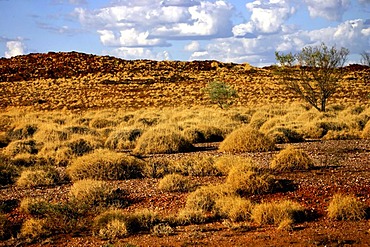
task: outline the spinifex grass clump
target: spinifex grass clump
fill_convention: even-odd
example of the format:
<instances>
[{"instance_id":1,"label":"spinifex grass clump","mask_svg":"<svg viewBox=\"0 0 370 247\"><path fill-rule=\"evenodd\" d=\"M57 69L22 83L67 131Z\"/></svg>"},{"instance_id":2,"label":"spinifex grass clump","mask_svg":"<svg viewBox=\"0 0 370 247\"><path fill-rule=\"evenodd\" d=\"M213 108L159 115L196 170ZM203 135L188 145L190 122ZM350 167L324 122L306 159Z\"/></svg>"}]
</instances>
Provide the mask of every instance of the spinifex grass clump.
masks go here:
<instances>
[{"instance_id":1,"label":"spinifex grass clump","mask_svg":"<svg viewBox=\"0 0 370 247\"><path fill-rule=\"evenodd\" d=\"M250 127L242 127L230 133L220 145L219 150L225 152L256 152L271 151L276 149L274 141L270 139L262 133L257 130Z\"/></svg>"},{"instance_id":2,"label":"spinifex grass clump","mask_svg":"<svg viewBox=\"0 0 370 247\"><path fill-rule=\"evenodd\" d=\"M352 221L365 219L366 215L366 205L360 201L355 197L353 195L349 195L335 194L330 202L327 210L328 212L328 217L332 219L341 220L354 220Z\"/></svg>"},{"instance_id":3,"label":"spinifex grass clump","mask_svg":"<svg viewBox=\"0 0 370 247\"><path fill-rule=\"evenodd\" d=\"M27 187L44 186L53 185L59 182L60 182L60 176L57 170L53 167L44 167L40 168L32 168L26 169L21 172L20 176L16 182L17 186L23 187Z\"/></svg>"},{"instance_id":4,"label":"spinifex grass clump","mask_svg":"<svg viewBox=\"0 0 370 247\"><path fill-rule=\"evenodd\" d=\"M219 198L215 201L215 207L216 214L222 218L230 219L232 221L245 221L250 219L251 213L253 206L252 202L246 199L242 198L238 196L233 195L231 196L223 196Z\"/></svg>"},{"instance_id":5,"label":"spinifex grass clump","mask_svg":"<svg viewBox=\"0 0 370 247\"><path fill-rule=\"evenodd\" d=\"M216 159L215 163L214 165L219 172L223 175L228 175L230 171L234 166L238 166L241 170L245 170L245 169L253 171L257 171L260 170L260 166L255 162L252 159L234 155L225 155Z\"/></svg>"},{"instance_id":6,"label":"spinifex grass clump","mask_svg":"<svg viewBox=\"0 0 370 247\"><path fill-rule=\"evenodd\" d=\"M213 157L204 155L197 155L195 156L185 157L179 160L175 161L172 162L175 172L188 176L188 175L193 176L206 176L219 175L219 171L217 169L214 165L214 161Z\"/></svg>"},{"instance_id":7,"label":"spinifex grass clump","mask_svg":"<svg viewBox=\"0 0 370 247\"><path fill-rule=\"evenodd\" d=\"M142 129L126 127L124 128L120 128L112 132L108 137L105 143L105 145L107 148L119 150L125 149L129 149L134 148L136 144L136 140L139 138L142 133Z\"/></svg>"},{"instance_id":8,"label":"spinifex grass clump","mask_svg":"<svg viewBox=\"0 0 370 247\"><path fill-rule=\"evenodd\" d=\"M170 174L165 176L160 180L160 181L158 185L158 189L168 192L186 192L190 190L195 186L192 184L190 179L179 174Z\"/></svg>"},{"instance_id":9,"label":"spinifex grass clump","mask_svg":"<svg viewBox=\"0 0 370 247\"><path fill-rule=\"evenodd\" d=\"M134 150L135 153L144 154L169 153L187 152L193 150L193 146L182 134L180 130L174 127L170 126L163 126L159 127L152 128L143 133L139 138L136 146Z\"/></svg>"},{"instance_id":10,"label":"spinifex grass clump","mask_svg":"<svg viewBox=\"0 0 370 247\"><path fill-rule=\"evenodd\" d=\"M294 148L293 146L289 146L283 150L278 154L275 156L271 163L271 167L273 170L280 171L306 170L314 167L314 161L309 157L307 153L302 150Z\"/></svg>"},{"instance_id":11,"label":"spinifex grass clump","mask_svg":"<svg viewBox=\"0 0 370 247\"><path fill-rule=\"evenodd\" d=\"M270 202L264 203L256 205L252 211L251 218L253 220L257 223L261 225L269 224L274 225L286 224L288 221L292 223L298 222L304 220L305 211L303 207L299 204L295 202L288 200L282 200L284 201Z\"/></svg>"},{"instance_id":12,"label":"spinifex grass clump","mask_svg":"<svg viewBox=\"0 0 370 247\"><path fill-rule=\"evenodd\" d=\"M142 177L142 170L144 166L144 162L137 158L122 153L118 153L107 149L99 149L94 152L81 157L76 158L73 162L67 169L67 173L71 178L73 180L86 179L84 178L107 180L117 180L124 179Z\"/></svg>"}]
</instances>

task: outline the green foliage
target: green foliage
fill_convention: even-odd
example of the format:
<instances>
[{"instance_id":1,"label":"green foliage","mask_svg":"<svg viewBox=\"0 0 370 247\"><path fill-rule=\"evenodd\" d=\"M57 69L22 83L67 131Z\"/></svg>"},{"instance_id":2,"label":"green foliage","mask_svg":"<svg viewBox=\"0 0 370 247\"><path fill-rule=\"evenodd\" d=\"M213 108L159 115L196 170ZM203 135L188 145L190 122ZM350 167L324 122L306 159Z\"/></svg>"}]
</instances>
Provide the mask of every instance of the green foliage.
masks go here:
<instances>
[{"instance_id":1,"label":"green foliage","mask_svg":"<svg viewBox=\"0 0 370 247\"><path fill-rule=\"evenodd\" d=\"M342 77L343 71L341 70L346 60L349 50L344 48L338 49L334 46L330 48L323 43L319 46L310 46L303 48L301 52L294 54L290 53L284 54L277 52L275 53L276 59L280 65L278 72L278 74L287 88L295 93L319 111L326 111L326 105L327 101L336 91L339 85L338 82ZM300 68L292 67L297 64Z\"/></svg>"},{"instance_id":2,"label":"green foliage","mask_svg":"<svg viewBox=\"0 0 370 247\"><path fill-rule=\"evenodd\" d=\"M228 107L233 104L233 98L237 98L237 93L235 89L223 82L215 81L208 83L207 87L202 90L203 92L207 94L211 101L216 104L222 109L224 109Z\"/></svg>"}]
</instances>

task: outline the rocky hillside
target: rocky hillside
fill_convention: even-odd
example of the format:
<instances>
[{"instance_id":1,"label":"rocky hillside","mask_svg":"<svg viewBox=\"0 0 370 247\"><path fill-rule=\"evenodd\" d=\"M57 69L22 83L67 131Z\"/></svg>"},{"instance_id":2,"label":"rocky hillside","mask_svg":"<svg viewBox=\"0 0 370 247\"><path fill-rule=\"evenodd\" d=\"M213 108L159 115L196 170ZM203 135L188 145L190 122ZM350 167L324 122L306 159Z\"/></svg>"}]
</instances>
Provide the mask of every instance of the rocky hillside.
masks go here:
<instances>
[{"instance_id":1,"label":"rocky hillside","mask_svg":"<svg viewBox=\"0 0 370 247\"><path fill-rule=\"evenodd\" d=\"M190 62L178 61L125 60L107 56L98 56L74 52L63 52L57 53L52 52L45 54L32 54L5 59L0 58L0 108L17 107L31 107L38 110L70 109L81 110L89 108L105 108L109 107L124 108L158 107L169 106L189 106L210 104L207 97L201 93L201 88L205 87L208 82L215 80L225 81L233 86L238 92L239 97L236 103L242 105L288 102L298 100L294 95L286 91L274 74L273 67L257 68L244 64L223 63L215 61L194 61ZM342 82L342 86L331 102L368 104L370 90L370 68L358 65L351 65L346 68L346 74Z\"/></svg>"}]
</instances>

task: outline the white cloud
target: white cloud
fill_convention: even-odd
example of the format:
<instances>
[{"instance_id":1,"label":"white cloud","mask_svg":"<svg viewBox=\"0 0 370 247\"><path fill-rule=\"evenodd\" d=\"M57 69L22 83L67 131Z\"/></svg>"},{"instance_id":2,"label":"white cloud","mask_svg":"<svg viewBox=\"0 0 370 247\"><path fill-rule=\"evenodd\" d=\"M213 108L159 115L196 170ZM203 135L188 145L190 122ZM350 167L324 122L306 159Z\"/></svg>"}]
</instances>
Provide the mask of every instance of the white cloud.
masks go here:
<instances>
[{"instance_id":1,"label":"white cloud","mask_svg":"<svg viewBox=\"0 0 370 247\"><path fill-rule=\"evenodd\" d=\"M134 60L135 59L143 59L162 60L170 60L172 59L171 54L167 51L160 52L156 52L151 49L144 48L140 47L134 48L120 47L108 52L104 52L104 54L106 54L130 60L130 59Z\"/></svg>"},{"instance_id":2,"label":"white cloud","mask_svg":"<svg viewBox=\"0 0 370 247\"><path fill-rule=\"evenodd\" d=\"M19 55L23 55L25 47L21 40L17 40L15 41L10 41L6 42L6 46L5 57L8 58Z\"/></svg>"},{"instance_id":3,"label":"white cloud","mask_svg":"<svg viewBox=\"0 0 370 247\"><path fill-rule=\"evenodd\" d=\"M232 23L231 18L234 7L225 1L218 0L214 2L209 1L189 0L184 1L176 0L141 0L139 1L119 1L112 6L91 11L83 8L75 8L74 15L79 19L80 23L86 27L96 31L100 35L100 39L103 45L110 46L135 47L136 46L169 46L168 40L189 39L206 39L214 37L222 37L231 36Z\"/></svg>"},{"instance_id":4,"label":"white cloud","mask_svg":"<svg viewBox=\"0 0 370 247\"><path fill-rule=\"evenodd\" d=\"M246 4L246 7L252 14L249 22L237 25L233 29L234 36L244 36L255 32L264 33L275 33L281 31L284 25L284 23L291 15L295 13L295 8L290 5L290 0L275 0L263 1L258 0Z\"/></svg>"},{"instance_id":5,"label":"white cloud","mask_svg":"<svg viewBox=\"0 0 370 247\"><path fill-rule=\"evenodd\" d=\"M351 3L350 0L324 0L326 1L320 0L304 0L305 4L306 2L311 17L320 17L333 21L339 21L341 20L344 13L349 8Z\"/></svg>"},{"instance_id":6,"label":"white cloud","mask_svg":"<svg viewBox=\"0 0 370 247\"><path fill-rule=\"evenodd\" d=\"M200 43L196 41L193 41L184 47L185 51L196 52L200 50Z\"/></svg>"}]
</instances>

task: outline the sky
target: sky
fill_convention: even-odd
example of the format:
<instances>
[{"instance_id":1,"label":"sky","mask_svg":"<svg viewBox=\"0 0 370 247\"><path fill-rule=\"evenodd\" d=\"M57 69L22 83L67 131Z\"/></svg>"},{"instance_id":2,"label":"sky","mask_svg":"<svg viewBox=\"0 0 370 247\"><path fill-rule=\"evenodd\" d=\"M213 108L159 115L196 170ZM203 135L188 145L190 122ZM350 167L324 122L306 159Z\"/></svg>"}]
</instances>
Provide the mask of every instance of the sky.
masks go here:
<instances>
[{"instance_id":1,"label":"sky","mask_svg":"<svg viewBox=\"0 0 370 247\"><path fill-rule=\"evenodd\" d=\"M224 62L245 63L260 67L275 64L275 51L296 53L306 46L315 46L324 43L329 46L344 47L351 51L347 63L359 63L363 52L370 52L370 0L186 0L109 0L105 1L77 0L0 0L0 57L10 57L23 54L68 51L75 51L99 55L108 55L126 59L178 60L184 61L201 60L216 60Z\"/></svg>"}]
</instances>

